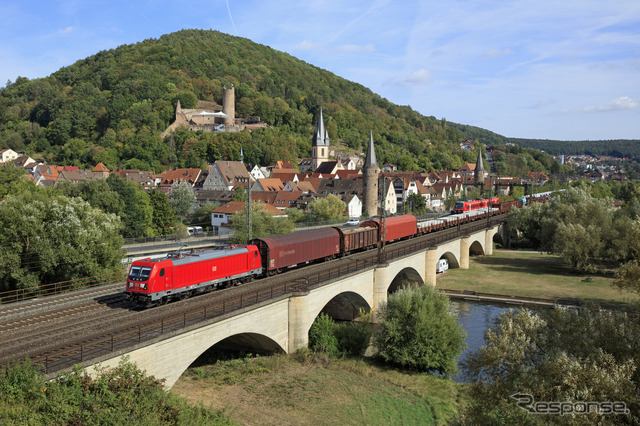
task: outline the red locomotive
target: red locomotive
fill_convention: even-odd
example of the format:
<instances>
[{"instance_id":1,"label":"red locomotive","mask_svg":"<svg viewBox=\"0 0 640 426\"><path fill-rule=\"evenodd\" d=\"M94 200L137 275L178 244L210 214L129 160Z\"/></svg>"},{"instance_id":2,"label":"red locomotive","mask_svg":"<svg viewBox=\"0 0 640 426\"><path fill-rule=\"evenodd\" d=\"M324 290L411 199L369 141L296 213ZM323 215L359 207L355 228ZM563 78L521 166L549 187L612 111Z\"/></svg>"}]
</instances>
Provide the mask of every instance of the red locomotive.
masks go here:
<instances>
[{"instance_id":1,"label":"red locomotive","mask_svg":"<svg viewBox=\"0 0 640 426\"><path fill-rule=\"evenodd\" d=\"M253 245L245 246L232 246L216 249L197 251L193 251L187 254L172 254L164 258L139 260L134 262L127 277L126 292L129 298L147 306L165 303L170 300L186 298L194 294L209 291L216 288L247 281L263 273L261 257L257 247Z\"/></svg>"}]
</instances>

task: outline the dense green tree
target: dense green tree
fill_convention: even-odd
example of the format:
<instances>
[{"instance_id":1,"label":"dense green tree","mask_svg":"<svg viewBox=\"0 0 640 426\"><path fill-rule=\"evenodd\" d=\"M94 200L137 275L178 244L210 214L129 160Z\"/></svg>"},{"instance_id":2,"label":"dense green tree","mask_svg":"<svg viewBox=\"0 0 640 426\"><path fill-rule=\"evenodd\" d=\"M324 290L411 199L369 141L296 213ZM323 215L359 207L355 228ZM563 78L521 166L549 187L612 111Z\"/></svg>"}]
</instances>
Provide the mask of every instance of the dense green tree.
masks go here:
<instances>
[{"instance_id":1,"label":"dense green tree","mask_svg":"<svg viewBox=\"0 0 640 426\"><path fill-rule=\"evenodd\" d=\"M603 266L614 265L633 259L640 250L640 242L637 227L631 219L618 213L613 209L611 199L607 198L598 198L591 196L587 188L570 188L569 190L559 193L548 202L543 204L534 204L510 212L508 226L514 233L518 243L530 244L530 247L556 253L577 269L596 269Z\"/></svg>"},{"instance_id":2,"label":"dense green tree","mask_svg":"<svg viewBox=\"0 0 640 426\"><path fill-rule=\"evenodd\" d=\"M0 239L3 249L0 255L0 287L4 290L35 287L39 285L113 273L121 270L122 249L123 240L119 233L122 225L116 215L105 213L79 198L70 198L60 195L50 195L43 192L25 192L0 202Z\"/></svg>"},{"instance_id":3,"label":"dense green tree","mask_svg":"<svg viewBox=\"0 0 640 426\"><path fill-rule=\"evenodd\" d=\"M150 236L157 235L153 225L153 210L150 201L149 196L139 184L112 174L106 180L111 190L119 194L120 198L124 204L122 212L120 216L124 223L124 227L122 231L123 236L127 238Z\"/></svg>"},{"instance_id":4,"label":"dense green tree","mask_svg":"<svg viewBox=\"0 0 640 426\"><path fill-rule=\"evenodd\" d=\"M155 188L148 192L151 206L153 210L153 215L152 222L158 233L162 235L166 235L172 233L176 221L176 217L174 211L170 206L169 199L165 193Z\"/></svg>"},{"instance_id":5,"label":"dense green tree","mask_svg":"<svg viewBox=\"0 0 640 426\"><path fill-rule=\"evenodd\" d=\"M640 400L637 395L640 390L640 325L622 312L558 308L537 313L526 309L512 310L502 314L492 327L485 332L485 345L468 355L462 363L464 375L472 384L470 389L473 400L463 418L463 422L469 424L547 424L548 420L561 424L578 424L615 423L634 424L640 421ZM531 415L516 405L515 394L527 394L541 402L625 402L629 415L603 415L598 413L558 416Z\"/></svg>"},{"instance_id":6,"label":"dense green tree","mask_svg":"<svg viewBox=\"0 0 640 426\"><path fill-rule=\"evenodd\" d=\"M426 210L426 199L422 195L418 194L414 194L412 193L406 198L403 204L404 210L405 213L409 213L413 214L417 216L425 214Z\"/></svg>"},{"instance_id":7,"label":"dense green tree","mask_svg":"<svg viewBox=\"0 0 640 426\"><path fill-rule=\"evenodd\" d=\"M169 196L169 203L175 214L183 223L188 220L190 213L194 206L196 199L192 186L186 182L181 180L174 183L171 188L171 192Z\"/></svg>"},{"instance_id":8,"label":"dense green tree","mask_svg":"<svg viewBox=\"0 0 640 426\"><path fill-rule=\"evenodd\" d=\"M251 238L257 238L272 235L278 235L293 232L294 228L293 222L288 218L280 217L276 217L264 209L264 203L256 202L252 202L251 209ZM231 239L234 243L246 243L248 239L248 232L247 213L246 208L232 216L232 225L233 233Z\"/></svg>"},{"instance_id":9,"label":"dense green tree","mask_svg":"<svg viewBox=\"0 0 640 426\"><path fill-rule=\"evenodd\" d=\"M232 198L232 201L237 201L246 202L247 200L247 192L244 188L243 186L238 186L236 189L234 194Z\"/></svg>"},{"instance_id":10,"label":"dense green tree","mask_svg":"<svg viewBox=\"0 0 640 426\"><path fill-rule=\"evenodd\" d=\"M33 181L29 177L24 169L11 166L12 165L7 165L3 166L0 166L0 198L4 198L13 195L18 195L27 191L35 191L36 187Z\"/></svg>"},{"instance_id":11,"label":"dense green tree","mask_svg":"<svg viewBox=\"0 0 640 426\"><path fill-rule=\"evenodd\" d=\"M309 205L309 212L315 221L323 222L324 221L333 221L346 218L345 217L346 204L336 196L330 193L327 197L321 198L315 198Z\"/></svg>"},{"instance_id":12,"label":"dense green tree","mask_svg":"<svg viewBox=\"0 0 640 426\"><path fill-rule=\"evenodd\" d=\"M386 304L379 309L380 323L375 335L376 345L379 351L379 356L386 362L409 369L437 372L445 376L452 376L457 370L457 359L465 345L465 332L451 311L448 297L428 285L417 288L405 288L389 296Z\"/></svg>"},{"instance_id":13,"label":"dense green tree","mask_svg":"<svg viewBox=\"0 0 640 426\"><path fill-rule=\"evenodd\" d=\"M124 203L120 196L117 192L113 191L105 179L94 179L83 181L77 184L69 182L62 182L57 185L56 189L66 196L71 197L80 197L94 207L99 208L107 213L112 213L121 216L124 208Z\"/></svg>"},{"instance_id":14,"label":"dense green tree","mask_svg":"<svg viewBox=\"0 0 640 426\"><path fill-rule=\"evenodd\" d=\"M285 209L285 213L286 212L289 219L295 223L301 222L305 220L308 217L302 209L299 209L295 207L291 207L293 208L289 208Z\"/></svg>"}]
</instances>

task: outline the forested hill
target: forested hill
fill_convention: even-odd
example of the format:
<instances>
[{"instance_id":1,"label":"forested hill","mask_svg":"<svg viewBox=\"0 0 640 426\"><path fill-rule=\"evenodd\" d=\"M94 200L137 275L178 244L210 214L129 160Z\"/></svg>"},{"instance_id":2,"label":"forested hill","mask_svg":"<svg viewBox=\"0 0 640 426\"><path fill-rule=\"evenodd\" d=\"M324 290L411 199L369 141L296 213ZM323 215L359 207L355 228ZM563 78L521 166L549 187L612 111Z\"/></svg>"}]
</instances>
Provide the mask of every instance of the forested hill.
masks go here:
<instances>
[{"instance_id":1,"label":"forested hill","mask_svg":"<svg viewBox=\"0 0 640 426\"><path fill-rule=\"evenodd\" d=\"M312 135L318 111L322 107L332 144L342 141L355 152L361 152L372 130L379 162L394 162L404 169L453 168L475 159L474 154L460 151L459 144L466 135L443 120L423 116L408 107L395 105L359 84L349 81L283 53L245 39L210 30L184 30L139 43L101 52L59 70L48 77L31 80L19 77L0 91L0 146L26 152L53 163L91 166L102 160L110 169L120 167L159 170L175 166L199 167L220 158L237 159L242 144L246 162L266 165L280 159L289 160L310 156ZM161 140L160 133L173 121L177 100L185 108L193 108L198 100L221 103L223 85L231 85L236 87L236 116L260 116L272 129L234 134L206 134L183 131L166 140Z\"/></svg>"},{"instance_id":2,"label":"forested hill","mask_svg":"<svg viewBox=\"0 0 640 426\"><path fill-rule=\"evenodd\" d=\"M529 139L508 137L502 136L488 130L477 127L462 124L450 123L451 126L461 131L469 138L479 140L486 144L492 144L500 146L509 143L513 143L523 147L544 151L552 155L605 155L617 157L627 157L633 159L640 159L640 140L598 140L572 141Z\"/></svg>"},{"instance_id":3,"label":"forested hill","mask_svg":"<svg viewBox=\"0 0 640 426\"><path fill-rule=\"evenodd\" d=\"M555 155L565 154L566 155L579 155L583 154L592 155L602 155L618 157L626 157L634 159L640 159L640 140L624 140L572 141L563 141L508 138L508 141L523 146L545 151L550 154Z\"/></svg>"}]
</instances>

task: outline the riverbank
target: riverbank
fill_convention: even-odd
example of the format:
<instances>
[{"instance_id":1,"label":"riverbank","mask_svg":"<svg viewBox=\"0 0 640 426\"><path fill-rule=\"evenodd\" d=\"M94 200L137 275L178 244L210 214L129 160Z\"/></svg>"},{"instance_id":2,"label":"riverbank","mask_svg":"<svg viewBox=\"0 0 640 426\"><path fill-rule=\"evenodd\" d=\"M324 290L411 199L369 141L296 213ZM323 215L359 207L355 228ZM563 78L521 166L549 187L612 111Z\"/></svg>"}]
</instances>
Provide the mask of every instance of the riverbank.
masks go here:
<instances>
[{"instance_id":1,"label":"riverbank","mask_svg":"<svg viewBox=\"0 0 640 426\"><path fill-rule=\"evenodd\" d=\"M574 272L557 256L536 252L526 252L502 250L496 250L492 256L480 256L471 258L469 270L451 269L437 278L437 287L457 292L482 293L505 296L504 298L533 298L545 300L561 300L568 304L577 303L582 304L591 303L621 307L632 307L640 302L639 297L627 292L622 292L612 286L614 278L611 276L583 274ZM472 299L474 294L468 294Z\"/></svg>"}]
</instances>

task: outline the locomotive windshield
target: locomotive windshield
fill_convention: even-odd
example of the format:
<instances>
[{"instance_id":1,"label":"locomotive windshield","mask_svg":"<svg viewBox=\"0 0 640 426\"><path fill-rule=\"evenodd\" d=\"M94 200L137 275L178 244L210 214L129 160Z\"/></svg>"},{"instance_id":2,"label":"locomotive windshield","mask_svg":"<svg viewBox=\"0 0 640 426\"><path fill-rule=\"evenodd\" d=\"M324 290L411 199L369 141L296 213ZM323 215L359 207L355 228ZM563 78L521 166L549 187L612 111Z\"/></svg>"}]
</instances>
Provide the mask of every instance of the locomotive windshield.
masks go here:
<instances>
[{"instance_id":1,"label":"locomotive windshield","mask_svg":"<svg viewBox=\"0 0 640 426\"><path fill-rule=\"evenodd\" d=\"M133 266L129 274L129 279L146 280L149 278L151 272L151 268L147 267L145 267Z\"/></svg>"},{"instance_id":2,"label":"locomotive windshield","mask_svg":"<svg viewBox=\"0 0 640 426\"><path fill-rule=\"evenodd\" d=\"M455 209L456 209L460 210L464 208L464 201L459 201L455 203Z\"/></svg>"}]
</instances>

